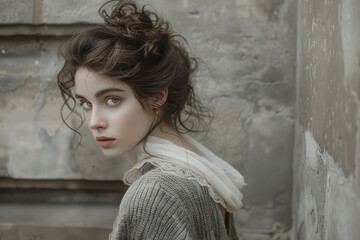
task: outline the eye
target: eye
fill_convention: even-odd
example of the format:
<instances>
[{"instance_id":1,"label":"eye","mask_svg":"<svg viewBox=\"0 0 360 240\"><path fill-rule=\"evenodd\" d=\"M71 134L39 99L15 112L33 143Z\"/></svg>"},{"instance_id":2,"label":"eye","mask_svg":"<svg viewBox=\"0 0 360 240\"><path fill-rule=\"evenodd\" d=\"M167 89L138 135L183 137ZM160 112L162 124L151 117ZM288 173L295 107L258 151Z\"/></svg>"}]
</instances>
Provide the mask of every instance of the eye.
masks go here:
<instances>
[{"instance_id":1,"label":"eye","mask_svg":"<svg viewBox=\"0 0 360 240\"><path fill-rule=\"evenodd\" d=\"M80 105L84 110L88 110L92 108L92 104L89 102L83 101L85 102L81 102Z\"/></svg>"},{"instance_id":2,"label":"eye","mask_svg":"<svg viewBox=\"0 0 360 240\"><path fill-rule=\"evenodd\" d=\"M106 99L106 104L112 106L118 105L120 103L120 99L118 98L111 97L111 98Z\"/></svg>"}]
</instances>

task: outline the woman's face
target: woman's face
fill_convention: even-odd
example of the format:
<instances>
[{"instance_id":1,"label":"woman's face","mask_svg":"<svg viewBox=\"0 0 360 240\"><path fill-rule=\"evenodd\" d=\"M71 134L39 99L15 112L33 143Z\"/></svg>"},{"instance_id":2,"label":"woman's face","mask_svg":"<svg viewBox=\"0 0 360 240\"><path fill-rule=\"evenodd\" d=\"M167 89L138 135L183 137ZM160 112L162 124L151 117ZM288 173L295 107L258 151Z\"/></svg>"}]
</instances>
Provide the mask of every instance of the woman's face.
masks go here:
<instances>
[{"instance_id":1,"label":"woman's face","mask_svg":"<svg viewBox=\"0 0 360 240\"><path fill-rule=\"evenodd\" d=\"M75 80L76 97L84 111L86 122L93 134L99 145L102 149L105 156L112 158L119 157L128 152L137 144L138 144L147 133L151 126L154 117L152 111L145 111L134 95L130 87L125 83L94 72L89 71L85 68L79 68L76 73Z\"/></svg>"}]
</instances>

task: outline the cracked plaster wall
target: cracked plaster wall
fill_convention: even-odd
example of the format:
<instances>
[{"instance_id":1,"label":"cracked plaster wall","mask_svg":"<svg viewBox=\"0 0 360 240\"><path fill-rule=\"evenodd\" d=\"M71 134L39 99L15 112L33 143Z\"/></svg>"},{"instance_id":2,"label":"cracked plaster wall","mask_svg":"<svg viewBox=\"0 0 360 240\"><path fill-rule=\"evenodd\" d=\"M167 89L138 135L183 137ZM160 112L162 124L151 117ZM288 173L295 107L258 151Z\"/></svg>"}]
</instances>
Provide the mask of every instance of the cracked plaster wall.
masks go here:
<instances>
[{"instance_id":1,"label":"cracked plaster wall","mask_svg":"<svg viewBox=\"0 0 360 240\"><path fill-rule=\"evenodd\" d=\"M360 220L360 130L360 19L359 15L360 7L360 2L356 0L328 0L324 1L310 0L300 0L298 8L298 40L297 49L296 108L294 162L293 207L294 229L297 240L316 240L320 239L333 240L356 240L360 238L359 224Z\"/></svg>"},{"instance_id":2,"label":"cracked plaster wall","mask_svg":"<svg viewBox=\"0 0 360 240\"><path fill-rule=\"evenodd\" d=\"M244 209L235 213L235 225L239 238L248 240L261 239L289 239L291 224L292 165L294 130L295 74L296 0L266 0L192 1L182 0L172 1L159 0L155 1L140 1L148 4L171 22L174 30L187 38L191 55L201 59L199 72L195 80L198 96L214 110L216 117L207 137L195 136L216 153L227 160L244 174L248 186L244 188ZM132 165L125 159L104 159L86 128L82 128L83 144L76 153L72 154L74 134L62 124L59 115L61 101L56 84L56 74L61 64L56 55L57 45L66 38L70 32L100 21L96 11L102 1L15 0L3 0L0 12L0 92L1 113L0 118L0 175L14 178L45 179L53 178L66 179L121 179L122 175Z\"/></svg>"}]
</instances>

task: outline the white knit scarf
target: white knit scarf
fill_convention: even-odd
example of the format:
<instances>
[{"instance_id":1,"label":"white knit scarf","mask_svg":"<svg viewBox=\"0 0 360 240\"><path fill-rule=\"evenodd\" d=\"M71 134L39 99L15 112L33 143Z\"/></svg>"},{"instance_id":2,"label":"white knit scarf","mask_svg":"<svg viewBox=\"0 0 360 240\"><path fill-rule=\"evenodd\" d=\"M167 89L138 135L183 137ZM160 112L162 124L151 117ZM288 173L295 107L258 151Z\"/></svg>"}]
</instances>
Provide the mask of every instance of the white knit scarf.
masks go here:
<instances>
[{"instance_id":1,"label":"white knit scarf","mask_svg":"<svg viewBox=\"0 0 360 240\"><path fill-rule=\"evenodd\" d=\"M146 151L155 156L153 157L143 151L143 142L141 142L132 149L128 154L129 158L136 164L130 170L125 173L123 179L126 184L130 185L137 179L144 164L149 162L158 167L164 171L170 172L178 176L195 180L202 186L207 187L209 193L216 203L220 203L230 212L234 212L242 207L242 201L243 196L239 189L246 185L243 175L237 170L224 160L217 156L207 148L189 135L182 134L185 140L197 148L202 154L200 155L192 151L179 146L168 140L152 136L149 136L146 143Z\"/></svg>"}]
</instances>

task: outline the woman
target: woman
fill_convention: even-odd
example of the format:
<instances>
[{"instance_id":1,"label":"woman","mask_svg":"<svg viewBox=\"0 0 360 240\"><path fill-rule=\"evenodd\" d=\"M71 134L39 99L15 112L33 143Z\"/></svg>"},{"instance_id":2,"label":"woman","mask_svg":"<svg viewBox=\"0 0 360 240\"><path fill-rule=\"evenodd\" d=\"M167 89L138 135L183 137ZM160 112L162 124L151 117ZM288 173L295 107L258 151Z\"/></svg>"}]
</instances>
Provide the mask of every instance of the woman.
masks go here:
<instances>
[{"instance_id":1,"label":"woman","mask_svg":"<svg viewBox=\"0 0 360 240\"><path fill-rule=\"evenodd\" d=\"M191 77L196 67L196 61L190 58L170 28L169 23L161 19L154 13L139 7L132 1L115 3L109 16L101 7L99 11L105 22L73 35L59 50L66 62L58 75L58 84L66 106L73 112L75 108L71 101L79 103L83 110L86 122L106 157L116 158L128 153L129 158L134 162L135 166L124 174L124 182L130 186L121 202L118 215L108 239L229 239L232 234L231 213L242 207L242 196L239 189L245 185L243 176L236 170L186 133L196 132L193 121L191 128L188 122L195 119L202 123L204 117L208 117L204 107L195 97Z\"/></svg>"}]
</instances>

